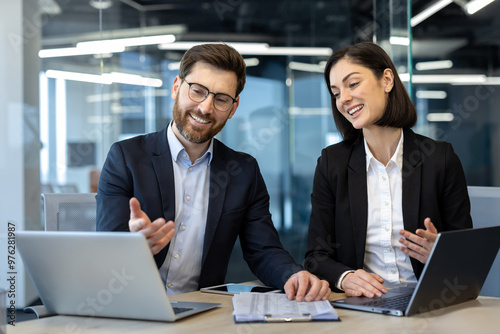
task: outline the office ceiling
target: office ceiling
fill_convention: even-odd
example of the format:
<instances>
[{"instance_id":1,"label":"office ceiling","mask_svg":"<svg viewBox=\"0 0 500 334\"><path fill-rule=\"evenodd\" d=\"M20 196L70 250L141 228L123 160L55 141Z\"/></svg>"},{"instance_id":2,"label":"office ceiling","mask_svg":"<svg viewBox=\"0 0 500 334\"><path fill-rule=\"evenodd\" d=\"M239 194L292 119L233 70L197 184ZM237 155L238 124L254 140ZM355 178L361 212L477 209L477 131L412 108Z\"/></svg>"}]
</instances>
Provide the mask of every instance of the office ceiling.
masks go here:
<instances>
[{"instance_id":1,"label":"office ceiling","mask_svg":"<svg viewBox=\"0 0 500 334\"><path fill-rule=\"evenodd\" d=\"M373 25L373 0L226 0L72 0L39 0L46 15L43 27L43 48L66 46L80 40L94 38L98 35L99 27L115 36L122 34L153 34L157 31L175 32L178 40L195 41L221 40L229 41L265 42L274 46L292 46L337 47L370 38L369 30ZM455 69L492 74L500 69L500 0L494 2L474 15L468 16L456 0L413 29L413 52L415 61L426 60L452 59ZM413 15L420 12L436 0L412 0ZM176 57L174 53L167 52L166 56ZM104 6L101 17L98 6Z\"/></svg>"}]
</instances>

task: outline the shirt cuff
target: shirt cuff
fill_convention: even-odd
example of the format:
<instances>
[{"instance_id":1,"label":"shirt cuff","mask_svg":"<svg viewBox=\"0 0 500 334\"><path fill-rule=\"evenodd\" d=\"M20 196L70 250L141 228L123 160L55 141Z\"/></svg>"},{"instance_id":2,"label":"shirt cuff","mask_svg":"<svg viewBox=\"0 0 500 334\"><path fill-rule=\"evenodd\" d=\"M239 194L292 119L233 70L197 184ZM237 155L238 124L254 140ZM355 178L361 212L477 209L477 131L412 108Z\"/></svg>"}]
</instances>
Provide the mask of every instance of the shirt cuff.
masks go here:
<instances>
[{"instance_id":1,"label":"shirt cuff","mask_svg":"<svg viewBox=\"0 0 500 334\"><path fill-rule=\"evenodd\" d=\"M341 288L341 284L346 275L350 273L354 273L356 271L354 270L347 270L349 271L345 271L339 278L335 285L336 288L342 291L345 291Z\"/></svg>"}]
</instances>

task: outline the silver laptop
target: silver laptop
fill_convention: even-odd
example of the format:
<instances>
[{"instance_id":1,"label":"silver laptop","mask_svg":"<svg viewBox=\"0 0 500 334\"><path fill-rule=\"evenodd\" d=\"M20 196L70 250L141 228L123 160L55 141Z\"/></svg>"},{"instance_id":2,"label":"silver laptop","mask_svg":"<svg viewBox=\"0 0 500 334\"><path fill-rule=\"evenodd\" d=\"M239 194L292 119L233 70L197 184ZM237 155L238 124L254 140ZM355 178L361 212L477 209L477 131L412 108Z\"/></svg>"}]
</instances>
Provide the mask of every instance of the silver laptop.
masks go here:
<instances>
[{"instance_id":1,"label":"silver laptop","mask_svg":"<svg viewBox=\"0 0 500 334\"><path fill-rule=\"evenodd\" d=\"M164 321L174 321L204 311L215 308L221 304L194 302L170 302L153 257L144 236L139 233L117 232L80 232L18 231L16 235L17 246L27 270L48 313L59 314Z\"/></svg>"},{"instance_id":2,"label":"silver laptop","mask_svg":"<svg viewBox=\"0 0 500 334\"><path fill-rule=\"evenodd\" d=\"M419 280L415 288L400 288L390 289L388 293L379 298L351 297L331 302L336 307L399 316L405 316L437 310L449 306L476 299L480 292L500 248L500 226L444 232L439 234Z\"/></svg>"}]
</instances>

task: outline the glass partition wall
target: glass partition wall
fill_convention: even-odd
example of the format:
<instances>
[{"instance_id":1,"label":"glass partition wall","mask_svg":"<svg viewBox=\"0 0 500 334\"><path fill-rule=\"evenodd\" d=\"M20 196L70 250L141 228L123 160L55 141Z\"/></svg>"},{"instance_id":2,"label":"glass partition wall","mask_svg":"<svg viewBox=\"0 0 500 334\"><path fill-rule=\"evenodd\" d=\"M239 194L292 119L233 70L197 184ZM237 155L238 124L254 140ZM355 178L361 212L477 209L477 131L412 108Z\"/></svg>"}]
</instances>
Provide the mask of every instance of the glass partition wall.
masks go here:
<instances>
[{"instance_id":1,"label":"glass partition wall","mask_svg":"<svg viewBox=\"0 0 500 334\"><path fill-rule=\"evenodd\" d=\"M332 118L329 94L323 79L324 64L333 50L361 41L371 41L380 45L391 55L405 84L417 107L419 118L415 131L434 138L451 141L463 162L470 185L499 185L498 165L498 115L493 106L499 95L495 86L483 85L455 86L446 82L433 82L427 77L415 75L411 19L413 6L420 11L425 7L418 1L401 0L339 1L256 1L227 0L205 1L77 0L53 0L40 2L42 16L39 85L40 149L40 180L43 192L94 192L96 188L99 172L111 144L124 138L160 130L172 119L171 85L177 73L181 56L193 43L222 41L234 45L243 55L247 64L247 83L237 112L217 137L229 147L252 154L258 161L270 194L273 220L287 249L300 264L305 253L313 174L321 149L341 140ZM236 247L227 280L241 281L252 278ZM432 54L417 53L420 60L436 60ZM444 91L447 100L436 100L431 96L442 96ZM464 107L455 109L457 99Z\"/></svg>"}]
</instances>

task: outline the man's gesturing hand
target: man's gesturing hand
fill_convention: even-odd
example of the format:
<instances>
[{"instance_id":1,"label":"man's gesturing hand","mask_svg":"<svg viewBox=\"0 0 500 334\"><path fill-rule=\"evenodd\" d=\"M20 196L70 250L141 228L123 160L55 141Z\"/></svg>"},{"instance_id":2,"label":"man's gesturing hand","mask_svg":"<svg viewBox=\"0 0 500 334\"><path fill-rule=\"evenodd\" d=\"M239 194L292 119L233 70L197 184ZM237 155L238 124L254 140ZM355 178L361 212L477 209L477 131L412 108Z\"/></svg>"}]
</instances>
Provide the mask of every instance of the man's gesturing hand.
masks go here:
<instances>
[{"instance_id":1,"label":"man's gesturing hand","mask_svg":"<svg viewBox=\"0 0 500 334\"><path fill-rule=\"evenodd\" d=\"M129 200L130 210L129 228L131 232L140 232L144 234L151 250L153 254L157 254L159 252L170 242L174 235L175 231L175 226L173 220L166 223L164 218L158 218L152 223L146 213L142 211L138 200L134 197Z\"/></svg>"}]
</instances>

